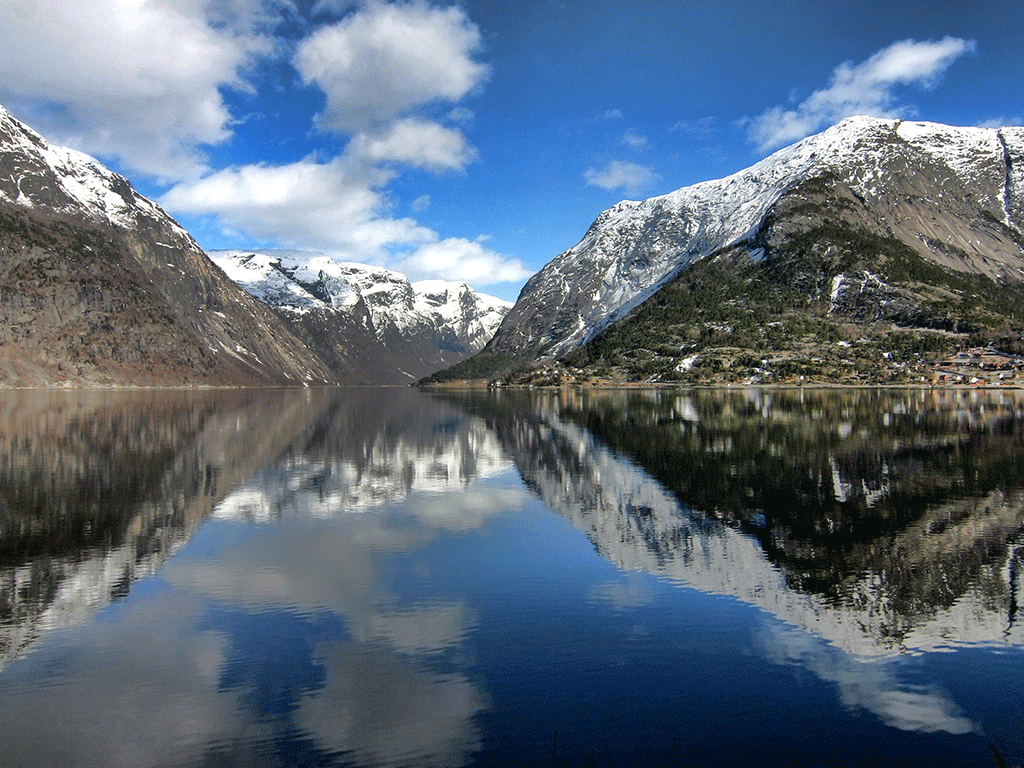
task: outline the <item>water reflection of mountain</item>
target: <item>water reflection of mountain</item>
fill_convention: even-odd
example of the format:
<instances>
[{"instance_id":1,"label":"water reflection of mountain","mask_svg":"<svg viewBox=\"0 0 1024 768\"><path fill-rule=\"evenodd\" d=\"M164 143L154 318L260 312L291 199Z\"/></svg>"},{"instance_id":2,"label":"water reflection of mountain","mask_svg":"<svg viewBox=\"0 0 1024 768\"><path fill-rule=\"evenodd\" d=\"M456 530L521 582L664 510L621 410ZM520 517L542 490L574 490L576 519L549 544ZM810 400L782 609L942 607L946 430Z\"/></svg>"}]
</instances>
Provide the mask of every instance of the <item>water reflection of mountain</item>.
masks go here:
<instances>
[{"instance_id":1,"label":"water reflection of mountain","mask_svg":"<svg viewBox=\"0 0 1024 768\"><path fill-rule=\"evenodd\" d=\"M283 459L235 490L214 511L216 517L262 521L289 515L323 517L345 512L363 511L406 498L411 490L440 492L466 488L473 480L499 472L510 465L496 437L481 420L469 418L461 410L410 389L367 389L348 390L333 398L320 417L297 434Z\"/></svg>"},{"instance_id":2,"label":"water reflection of mountain","mask_svg":"<svg viewBox=\"0 0 1024 768\"><path fill-rule=\"evenodd\" d=\"M305 514L335 514L405 496L412 487L437 488L496 470L504 461L495 438L481 424L467 425L465 415L451 408L410 390L294 390L99 392L7 392L0 404L0 665L22 652L48 629L79 623L128 592L133 581L155 571L211 513L223 517L261 517L296 507L282 500L301 497Z\"/></svg>"},{"instance_id":3,"label":"water reflection of mountain","mask_svg":"<svg viewBox=\"0 0 1024 768\"><path fill-rule=\"evenodd\" d=\"M748 391L499 393L452 395L491 420L528 484L554 509L585 531L603 554L624 568L649 570L708 591L733 595L766 609L792 625L817 633L848 652L867 655L969 642L1024 642L1018 618L1024 522L1024 395L976 392L752 390Z\"/></svg>"},{"instance_id":4,"label":"water reflection of mountain","mask_svg":"<svg viewBox=\"0 0 1024 768\"><path fill-rule=\"evenodd\" d=\"M77 623L127 592L134 580L154 571L174 549L181 545L226 491L286 446L292 428L318 406L312 393L299 393L265 392L21 392L4 394L0 417L0 663L17 655L48 629Z\"/></svg>"},{"instance_id":5,"label":"water reflection of mountain","mask_svg":"<svg viewBox=\"0 0 1024 768\"><path fill-rule=\"evenodd\" d=\"M529 495L520 489L481 487L473 481L512 466L484 421L412 389L351 390L333 399L318 419L300 430L281 459L255 473L214 507L214 518L255 524L229 526L216 558L176 558L160 575L180 593L215 602L235 618L206 623L224 633L234 651L221 668L220 683L233 689L268 691L267 698L292 698L279 722L266 726L279 734L302 733L302 744L287 764L334 764L339 754L347 766L465 766L483 744L480 716L489 707L488 695L467 664L468 639L478 619L469 601L433 591L425 550L454 532L458 537L478 527L490 516L520 506ZM272 654L246 655L241 649L266 641L266 627L292 626L287 640L286 664ZM394 581L404 569L391 565L406 558L415 561L415 596L404 594Z\"/></svg>"}]
</instances>

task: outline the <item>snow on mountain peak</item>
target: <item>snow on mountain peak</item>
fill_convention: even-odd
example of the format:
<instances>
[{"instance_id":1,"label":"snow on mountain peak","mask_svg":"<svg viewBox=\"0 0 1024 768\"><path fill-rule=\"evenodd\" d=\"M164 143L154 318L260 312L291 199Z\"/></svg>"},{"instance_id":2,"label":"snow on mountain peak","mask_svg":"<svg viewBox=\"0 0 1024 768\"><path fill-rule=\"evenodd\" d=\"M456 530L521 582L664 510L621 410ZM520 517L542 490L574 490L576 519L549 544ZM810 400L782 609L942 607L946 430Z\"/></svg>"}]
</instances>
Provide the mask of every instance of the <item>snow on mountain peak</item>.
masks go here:
<instances>
[{"instance_id":1,"label":"snow on mountain peak","mask_svg":"<svg viewBox=\"0 0 1024 768\"><path fill-rule=\"evenodd\" d=\"M139 216L164 218L165 214L151 201L137 193L126 179L111 171L94 158L77 150L50 144L39 134L13 117L7 110L0 106L0 167L5 168L7 179L0 175L0 198L25 207L46 207L127 228L134 227ZM178 235L186 236L185 231L175 224ZM54 179L58 189L51 187Z\"/></svg>"},{"instance_id":2,"label":"snow on mountain peak","mask_svg":"<svg viewBox=\"0 0 1024 768\"><path fill-rule=\"evenodd\" d=\"M429 333L452 332L474 352L483 347L512 305L500 299L478 293L465 283L430 280L411 283L405 275L382 267L339 261L324 253L268 249L256 251L223 250L209 252L210 258L247 292L266 303L299 313L331 309L352 312L361 301L365 306L375 334L383 341L392 328L405 338L411 338L429 329Z\"/></svg>"},{"instance_id":3,"label":"snow on mountain peak","mask_svg":"<svg viewBox=\"0 0 1024 768\"><path fill-rule=\"evenodd\" d=\"M1024 210L1019 194L1024 188L1021 164L1010 158L1024 158L1024 129L956 128L937 124L858 116L845 119L823 132L786 147L746 169L721 179L702 182L645 201L622 201L602 213L577 245L550 261L529 283L494 340L503 351L523 350L542 357L555 356L583 342L645 300L691 262L752 237L772 207L787 192L808 179L830 172L866 201L886 192L887 184L909 170L922 170L939 185L949 178L974 181L988 210L1002 211L1005 224L1020 231Z\"/></svg>"}]
</instances>

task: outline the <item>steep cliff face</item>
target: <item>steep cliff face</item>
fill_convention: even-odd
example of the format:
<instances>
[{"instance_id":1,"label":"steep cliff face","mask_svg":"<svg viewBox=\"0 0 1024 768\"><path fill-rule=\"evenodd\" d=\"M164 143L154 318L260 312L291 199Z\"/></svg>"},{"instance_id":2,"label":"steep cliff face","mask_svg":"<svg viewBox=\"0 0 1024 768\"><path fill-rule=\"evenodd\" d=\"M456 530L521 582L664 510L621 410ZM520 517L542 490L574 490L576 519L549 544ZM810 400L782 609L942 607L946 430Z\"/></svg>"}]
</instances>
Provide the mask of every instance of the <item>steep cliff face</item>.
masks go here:
<instances>
[{"instance_id":1,"label":"steep cliff face","mask_svg":"<svg viewBox=\"0 0 1024 768\"><path fill-rule=\"evenodd\" d=\"M273 312L236 287L214 266L187 232L125 180L82 153L53 146L0 108L0 386L219 385L324 383L341 378L303 344Z\"/></svg>"},{"instance_id":2,"label":"steep cliff face","mask_svg":"<svg viewBox=\"0 0 1024 768\"><path fill-rule=\"evenodd\" d=\"M321 357L343 367L361 359L367 380L379 383L406 383L463 360L483 348L512 304L478 292L464 283L435 280L412 282L402 273L357 263L342 262L318 252L267 250L263 251L214 251L209 255L242 289L274 308Z\"/></svg>"},{"instance_id":3,"label":"steep cliff face","mask_svg":"<svg viewBox=\"0 0 1024 768\"><path fill-rule=\"evenodd\" d=\"M553 260L531 279L487 348L488 353L534 360L551 359L587 342L697 262L729 249L757 263L773 250L778 254L787 234L835 223L829 216L841 211L846 228L899 243L930 264L955 273L981 276L1003 283L1019 283L1024 275L1024 128L978 129L855 117L783 150L748 169L727 178L701 183L641 202L626 201L601 214L578 244ZM826 251L830 243L823 237L819 247Z\"/></svg>"}]
</instances>

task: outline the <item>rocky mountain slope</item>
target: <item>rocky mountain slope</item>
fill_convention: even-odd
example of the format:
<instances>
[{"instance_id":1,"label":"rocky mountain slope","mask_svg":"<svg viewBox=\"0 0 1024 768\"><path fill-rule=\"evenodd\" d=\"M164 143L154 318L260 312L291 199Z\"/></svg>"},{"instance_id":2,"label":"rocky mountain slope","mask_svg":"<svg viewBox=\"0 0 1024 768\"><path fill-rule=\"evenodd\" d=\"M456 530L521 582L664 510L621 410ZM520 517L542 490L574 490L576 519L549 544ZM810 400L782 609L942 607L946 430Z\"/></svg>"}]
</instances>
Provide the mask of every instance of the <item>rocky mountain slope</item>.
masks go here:
<instances>
[{"instance_id":1,"label":"rocky mountain slope","mask_svg":"<svg viewBox=\"0 0 1024 768\"><path fill-rule=\"evenodd\" d=\"M1017 316L1024 262L1024 128L980 129L857 117L804 140L731 177L690 186L651 200L620 203L597 218L580 243L553 260L531 279L483 354L452 373L469 377L556 358L593 341L568 361L591 372L612 370L619 378L686 377L700 359L716 361L705 374L728 369L741 357L747 379L769 370L777 351L784 360L822 358L824 345L848 375L857 370L856 356L843 352L863 337L873 342L863 353L875 359L887 352L885 339L894 330L928 331L924 345L951 351L955 342L966 346L970 336L1020 338ZM634 326L615 338L614 323L645 303Z\"/></svg>"},{"instance_id":2,"label":"rocky mountain slope","mask_svg":"<svg viewBox=\"0 0 1024 768\"><path fill-rule=\"evenodd\" d=\"M125 180L82 153L51 145L0 107L0 386L229 385L323 383L347 379L310 351L271 310L238 288L211 262L187 232Z\"/></svg>"},{"instance_id":3,"label":"rocky mountain slope","mask_svg":"<svg viewBox=\"0 0 1024 768\"><path fill-rule=\"evenodd\" d=\"M246 292L277 310L279 314L322 358L344 366L347 360L361 359L376 383L407 383L453 364L481 350L512 305L500 299L479 293L464 283L434 280L411 283L405 275L378 267L340 262L322 253L275 250L256 251L212 251L209 256Z\"/></svg>"}]
</instances>

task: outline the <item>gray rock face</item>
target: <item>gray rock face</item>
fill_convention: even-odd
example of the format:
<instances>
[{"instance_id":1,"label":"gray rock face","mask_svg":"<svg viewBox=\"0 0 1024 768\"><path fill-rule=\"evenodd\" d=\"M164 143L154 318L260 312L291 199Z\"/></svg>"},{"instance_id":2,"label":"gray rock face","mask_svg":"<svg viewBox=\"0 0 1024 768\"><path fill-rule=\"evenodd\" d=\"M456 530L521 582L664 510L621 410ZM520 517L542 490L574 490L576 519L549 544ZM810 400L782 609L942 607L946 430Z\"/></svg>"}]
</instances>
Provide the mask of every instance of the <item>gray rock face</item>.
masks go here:
<instances>
[{"instance_id":1,"label":"gray rock face","mask_svg":"<svg viewBox=\"0 0 1024 768\"><path fill-rule=\"evenodd\" d=\"M602 213L577 245L555 258L530 280L486 350L538 360L552 358L588 341L612 322L628 313L695 261L727 248L746 249L756 260L771 232L772 214L785 196L792 215L794 190L816 179L828 179L830 188L844 189L860 210L854 224L874 233L900 240L929 261L957 271L979 273L1004 282L1024 279L1024 128L980 129L860 117L852 118L777 153L750 168L723 179L705 182L641 202L625 201Z\"/></svg>"},{"instance_id":2,"label":"gray rock face","mask_svg":"<svg viewBox=\"0 0 1024 768\"><path fill-rule=\"evenodd\" d=\"M274 313L231 283L177 223L120 177L82 153L51 145L0 107L0 386L221 385L323 383L346 379L310 351Z\"/></svg>"}]
</instances>

